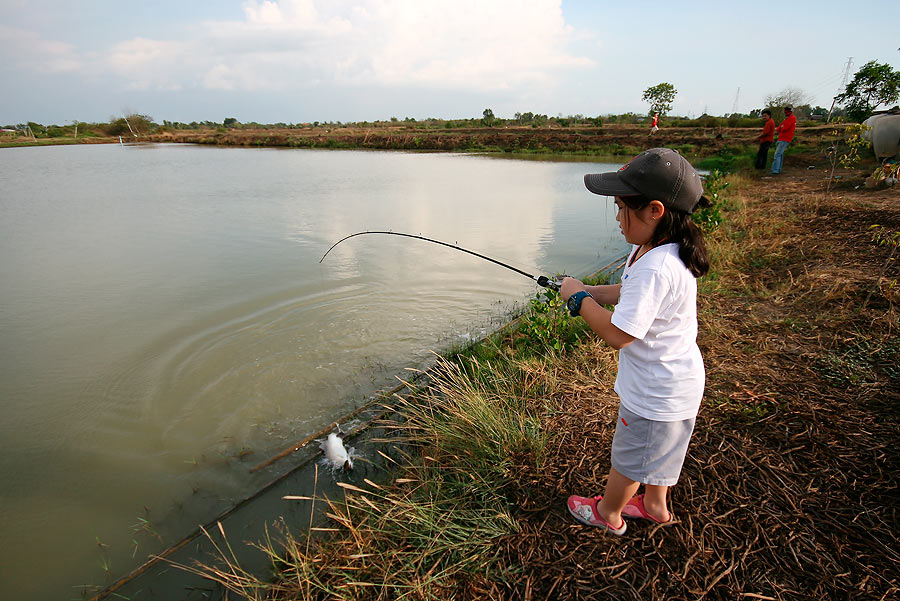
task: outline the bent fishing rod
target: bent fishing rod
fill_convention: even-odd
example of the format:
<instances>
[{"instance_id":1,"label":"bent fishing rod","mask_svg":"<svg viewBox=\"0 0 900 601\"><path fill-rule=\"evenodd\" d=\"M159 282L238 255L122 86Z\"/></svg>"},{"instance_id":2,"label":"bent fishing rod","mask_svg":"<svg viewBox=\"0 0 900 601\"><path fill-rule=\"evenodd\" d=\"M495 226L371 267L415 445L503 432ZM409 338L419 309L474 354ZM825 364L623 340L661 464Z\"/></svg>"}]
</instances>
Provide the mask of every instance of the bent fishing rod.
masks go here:
<instances>
[{"instance_id":1,"label":"bent fishing rod","mask_svg":"<svg viewBox=\"0 0 900 601\"><path fill-rule=\"evenodd\" d=\"M399 236L416 239L445 246L449 248L467 253L488 261L508 269L525 276L534 281L540 286L554 290L559 291L561 284L561 280L553 279L543 275L539 276L535 276L522 270L474 251L466 249L456 245L428 238L423 236L391 231L364 231L352 234L345 237L335 243L328 249L318 263L322 263L327 255L338 245L344 241L357 236L369 234L382 234Z\"/></svg>"}]
</instances>

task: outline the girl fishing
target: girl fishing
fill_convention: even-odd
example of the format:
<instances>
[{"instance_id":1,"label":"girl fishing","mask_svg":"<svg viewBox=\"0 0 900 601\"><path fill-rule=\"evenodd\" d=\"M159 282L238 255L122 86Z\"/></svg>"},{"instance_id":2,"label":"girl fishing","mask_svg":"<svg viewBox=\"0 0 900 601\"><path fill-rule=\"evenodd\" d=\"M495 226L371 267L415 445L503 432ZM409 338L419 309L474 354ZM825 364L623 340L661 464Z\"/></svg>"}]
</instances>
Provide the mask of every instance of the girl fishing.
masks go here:
<instances>
[{"instance_id":1,"label":"girl fishing","mask_svg":"<svg viewBox=\"0 0 900 601\"><path fill-rule=\"evenodd\" d=\"M592 497L570 496L567 502L568 511L582 524L599 527L616 536L627 531L624 517L645 519L655 523L667 523L674 518L667 505L667 491L679 478L704 389L705 371L697 343L697 279L708 271L709 264L701 233L689 216L699 205L708 206L697 171L679 154L672 149L656 148L644 151L616 172L585 175L585 185L591 193L615 197L617 220L625 240L633 245L619 285L586 286L575 278L564 278L560 292L573 316L581 316L596 334L619 351L619 367L614 388L621 401L611 451L611 466L604 494ZM642 483L645 493L634 496ZM615 305L612 312L602 305Z\"/></svg>"}]
</instances>

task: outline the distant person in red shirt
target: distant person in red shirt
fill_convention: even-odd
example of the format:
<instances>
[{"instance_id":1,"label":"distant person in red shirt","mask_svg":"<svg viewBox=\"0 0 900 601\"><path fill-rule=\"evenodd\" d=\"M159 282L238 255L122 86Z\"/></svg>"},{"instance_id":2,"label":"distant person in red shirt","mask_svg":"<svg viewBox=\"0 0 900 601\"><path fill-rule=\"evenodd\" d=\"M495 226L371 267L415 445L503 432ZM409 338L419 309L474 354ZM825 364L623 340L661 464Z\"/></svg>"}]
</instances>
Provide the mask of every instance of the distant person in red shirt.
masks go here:
<instances>
[{"instance_id":1,"label":"distant person in red shirt","mask_svg":"<svg viewBox=\"0 0 900 601\"><path fill-rule=\"evenodd\" d=\"M772 118L770 109L764 109L762 112L762 117L764 120L764 124L762 132L756 139L760 144L755 164L756 169L761 170L765 168L768 158L768 150L774 141L775 123Z\"/></svg>"},{"instance_id":2,"label":"distant person in red shirt","mask_svg":"<svg viewBox=\"0 0 900 601\"><path fill-rule=\"evenodd\" d=\"M659 114L657 113L655 114L654 114L652 123L649 136L650 135L654 134L655 132L659 130L658 124Z\"/></svg>"},{"instance_id":3,"label":"distant person in red shirt","mask_svg":"<svg viewBox=\"0 0 900 601\"><path fill-rule=\"evenodd\" d=\"M785 119L777 128L778 135L776 143L776 148L771 169L771 174L774 175L780 174L782 170L783 158L785 150L793 139L795 131L797 118L793 115L791 106L784 107Z\"/></svg>"}]
</instances>

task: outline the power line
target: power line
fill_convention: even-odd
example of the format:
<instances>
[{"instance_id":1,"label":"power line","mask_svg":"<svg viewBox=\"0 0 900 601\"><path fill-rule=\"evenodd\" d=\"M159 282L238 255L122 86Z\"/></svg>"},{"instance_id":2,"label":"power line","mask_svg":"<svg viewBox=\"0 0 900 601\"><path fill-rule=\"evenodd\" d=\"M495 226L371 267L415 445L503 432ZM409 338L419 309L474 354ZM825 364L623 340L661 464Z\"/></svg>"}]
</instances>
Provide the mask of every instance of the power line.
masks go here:
<instances>
[{"instance_id":1,"label":"power line","mask_svg":"<svg viewBox=\"0 0 900 601\"><path fill-rule=\"evenodd\" d=\"M835 73L814 84L803 89L814 98L818 96L827 89L832 89L839 84L841 77L841 73Z\"/></svg>"},{"instance_id":2,"label":"power line","mask_svg":"<svg viewBox=\"0 0 900 601\"><path fill-rule=\"evenodd\" d=\"M849 57L842 79L841 86L838 93L842 93L846 86L853 59L853 57Z\"/></svg>"},{"instance_id":3,"label":"power line","mask_svg":"<svg viewBox=\"0 0 900 601\"><path fill-rule=\"evenodd\" d=\"M830 122L833 111L837 98L845 89L846 85L853 59L853 57L849 57L846 65L842 79L841 85L833 99L833 100L826 122Z\"/></svg>"}]
</instances>

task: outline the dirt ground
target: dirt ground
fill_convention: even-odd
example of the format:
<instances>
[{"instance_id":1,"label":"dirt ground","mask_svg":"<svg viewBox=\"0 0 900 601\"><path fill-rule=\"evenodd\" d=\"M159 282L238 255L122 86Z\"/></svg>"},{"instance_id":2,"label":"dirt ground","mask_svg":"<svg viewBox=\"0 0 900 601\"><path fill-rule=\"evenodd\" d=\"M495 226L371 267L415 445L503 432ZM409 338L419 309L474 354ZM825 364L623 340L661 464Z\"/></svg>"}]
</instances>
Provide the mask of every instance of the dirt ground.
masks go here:
<instances>
[{"instance_id":1,"label":"dirt ground","mask_svg":"<svg viewBox=\"0 0 900 601\"><path fill-rule=\"evenodd\" d=\"M862 185L865 171L838 171L837 185L825 195L827 164L813 155L793 157L782 175L753 174L731 192L745 203L741 218L733 214L722 265L714 266L717 281L701 286L700 343L707 369L707 390L680 483L671 490L676 523L664 526L633 522L624 538L612 537L575 524L563 506L567 495L602 493L617 406L608 369L613 353L599 343L573 369L566 402L573 410L558 414L546 428L562 433L557 450L540 472L521 466L518 500L527 516L521 533L507 541L508 560L524 567L521 577L509 591L487 586L483 593L500 598L619 599L900 599L900 536L898 532L898 436L900 432L900 358L896 284L900 274L896 260L886 263L891 249L874 244L870 227L877 224L900 232L900 187L871 191Z\"/></svg>"}]
</instances>

